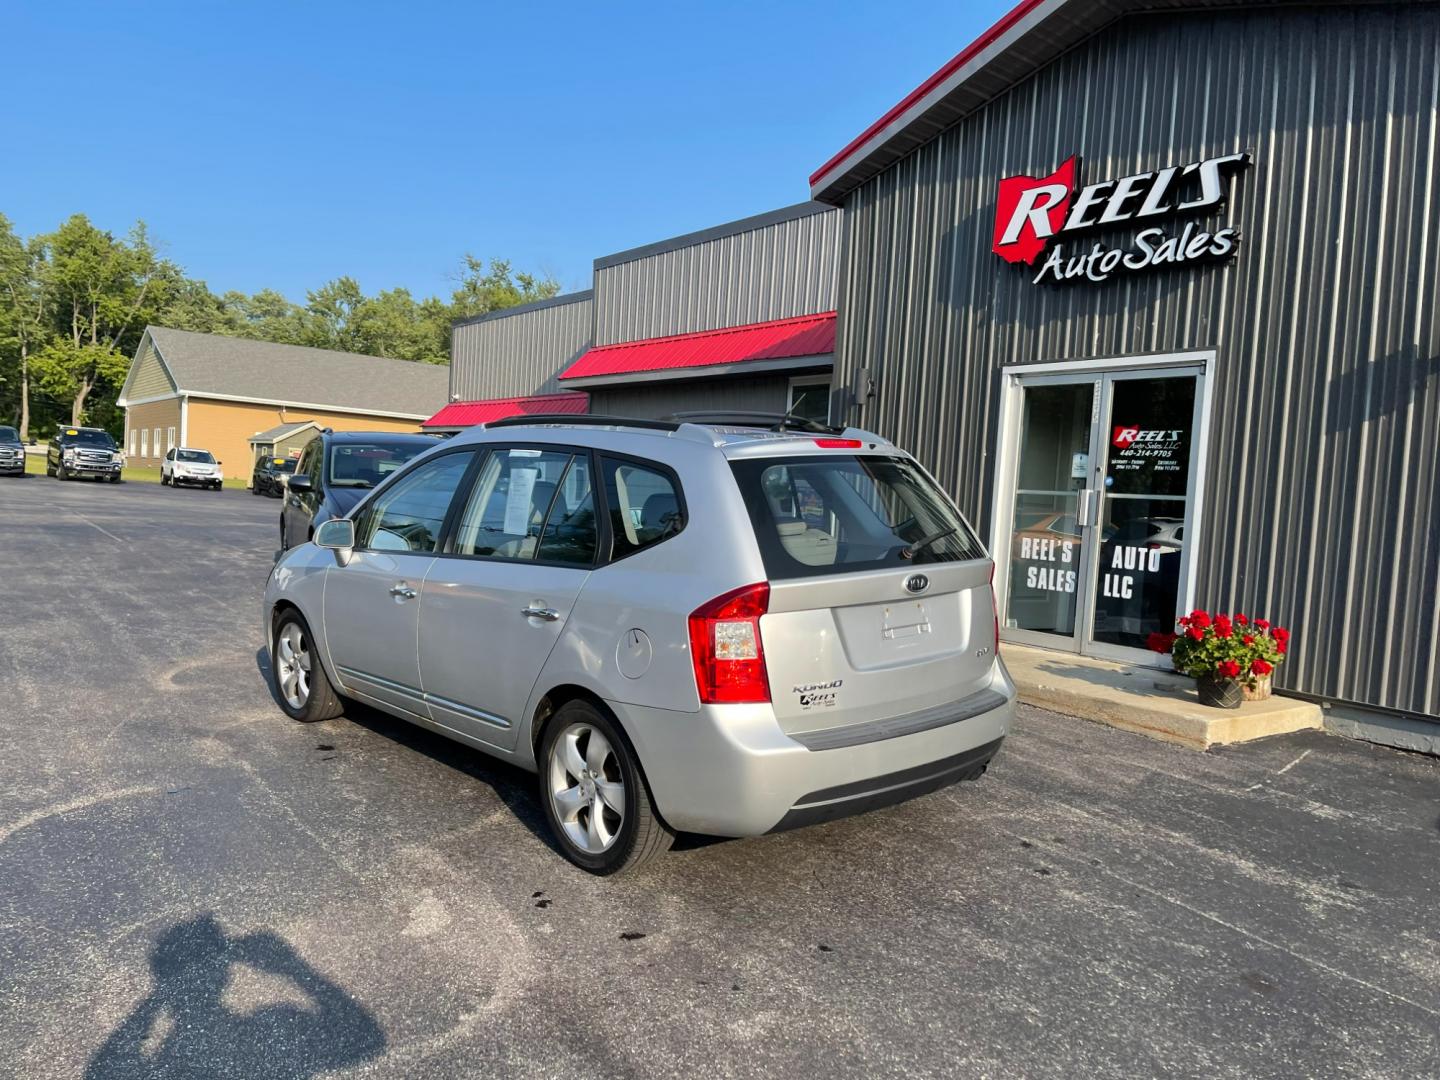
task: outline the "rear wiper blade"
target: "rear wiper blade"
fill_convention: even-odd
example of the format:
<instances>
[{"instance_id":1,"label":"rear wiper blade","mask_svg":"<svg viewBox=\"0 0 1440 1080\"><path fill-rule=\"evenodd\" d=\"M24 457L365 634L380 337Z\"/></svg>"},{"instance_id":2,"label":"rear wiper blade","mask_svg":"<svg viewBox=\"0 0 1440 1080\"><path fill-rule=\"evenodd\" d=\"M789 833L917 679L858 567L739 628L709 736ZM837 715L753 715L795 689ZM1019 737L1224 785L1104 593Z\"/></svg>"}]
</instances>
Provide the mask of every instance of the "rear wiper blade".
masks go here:
<instances>
[{"instance_id":1,"label":"rear wiper blade","mask_svg":"<svg viewBox=\"0 0 1440 1080\"><path fill-rule=\"evenodd\" d=\"M957 532L957 527L947 527L926 536L904 548L901 553L904 558L911 558L926 547Z\"/></svg>"}]
</instances>

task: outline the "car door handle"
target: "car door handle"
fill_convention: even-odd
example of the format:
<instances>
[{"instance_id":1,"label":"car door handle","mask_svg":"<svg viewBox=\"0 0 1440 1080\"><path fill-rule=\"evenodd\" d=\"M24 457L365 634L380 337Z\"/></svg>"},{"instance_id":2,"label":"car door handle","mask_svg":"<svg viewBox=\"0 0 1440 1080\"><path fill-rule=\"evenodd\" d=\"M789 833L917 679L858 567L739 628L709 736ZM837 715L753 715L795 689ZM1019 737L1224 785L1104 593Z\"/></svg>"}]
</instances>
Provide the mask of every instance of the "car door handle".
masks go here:
<instances>
[{"instance_id":1,"label":"car door handle","mask_svg":"<svg viewBox=\"0 0 1440 1080\"><path fill-rule=\"evenodd\" d=\"M417 594L416 589L402 583L397 583L389 589L390 595L405 599L413 599Z\"/></svg>"},{"instance_id":2,"label":"car door handle","mask_svg":"<svg viewBox=\"0 0 1440 1080\"><path fill-rule=\"evenodd\" d=\"M552 608L527 607L522 610L522 614L529 618L536 618L548 621L555 621L560 618L560 613L556 610Z\"/></svg>"}]
</instances>

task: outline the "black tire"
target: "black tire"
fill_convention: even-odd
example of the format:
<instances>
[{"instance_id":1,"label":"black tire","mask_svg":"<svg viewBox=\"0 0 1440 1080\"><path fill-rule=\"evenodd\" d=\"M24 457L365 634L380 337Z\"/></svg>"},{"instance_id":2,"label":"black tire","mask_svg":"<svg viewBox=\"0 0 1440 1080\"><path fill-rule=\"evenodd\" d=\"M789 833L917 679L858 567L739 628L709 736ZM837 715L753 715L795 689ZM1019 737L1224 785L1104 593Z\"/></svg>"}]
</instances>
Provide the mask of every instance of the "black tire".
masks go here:
<instances>
[{"instance_id":1,"label":"black tire","mask_svg":"<svg viewBox=\"0 0 1440 1080\"><path fill-rule=\"evenodd\" d=\"M313 639L307 623L297 610L286 611L276 622L270 656L271 684L281 708L289 717L300 722L311 723L332 719L343 713L343 702L332 686L320 660L313 650ZM309 656L308 691L301 706L297 707L288 700L282 681L282 641L291 627L297 628Z\"/></svg>"},{"instance_id":2,"label":"black tire","mask_svg":"<svg viewBox=\"0 0 1440 1080\"><path fill-rule=\"evenodd\" d=\"M68 472L62 462L57 468L55 475L57 479L63 482L70 479Z\"/></svg>"},{"instance_id":3,"label":"black tire","mask_svg":"<svg viewBox=\"0 0 1440 1080\"><path fill-rule=\"evenodd\" d=\"M160 482L162 487L168 486L170 482L166 476L162 471Z\"/></svg>"},{"instance_id":4,"label":"black tire","mask_svg":"<svg viewBox=\"0 0 1440 1080\"><path fill-rule=\"evenodd\" d=\"M56 477L57 473L55 468L51 466L47 463L46 470L46 476L52 478Z\"/></svg>"},{"instance_id":5,"label":"black tire","mask_svg":"<svg viewBox=\"0 0 1440 1080\"><path fill-rule=\"evenodd\" d=\"M596 875L606 876L633 870L668 850L675 836L656 813L638 757L624 732L609 714L581 698L566 703L551 716L542 733L538 756L540 801L553 836L564 855L576 865ZM601 852L593 854L582 849L568 837L552 802L549 785L552 751L562 735L575 724L587 725L601 733L609 743L624 787L625 812L612 844Z\"/></svg>"},{"instance_id":6,"label":"black tire","mask_svg":"<svg viewBox=\"0 0 1440 1080\"><path fill-rule=\"evenodd\" d=\"M110 483L115 484L122 482L122 476L118 473L112 473L108 479Z\"/></svg>"}]
</instances>

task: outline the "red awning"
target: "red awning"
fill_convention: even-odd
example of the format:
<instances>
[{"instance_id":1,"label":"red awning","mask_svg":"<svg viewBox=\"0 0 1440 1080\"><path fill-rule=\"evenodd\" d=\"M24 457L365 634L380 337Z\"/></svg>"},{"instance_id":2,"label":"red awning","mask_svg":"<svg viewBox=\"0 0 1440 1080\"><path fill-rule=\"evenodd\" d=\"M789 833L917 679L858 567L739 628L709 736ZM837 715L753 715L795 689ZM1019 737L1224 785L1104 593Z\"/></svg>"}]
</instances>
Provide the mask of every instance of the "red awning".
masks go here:
<instances>
[{"instance_id":1,"label":"red awning","mask_svg":"<svg viewBox=\"0 0 1440 1080\"><path fill-rule=\"evenodd\" d=\"M834 311L711 331L682 334L591 348L559 376L563 380L670 371L682 373L684 369L825 356L835 351L836 315Z\"/></svg>"},{"instance_id":2,"label":"red awning","mask_svg":"<svg viewBox=\"0 0 1440 1080\"><path fill-rule=\"evenodd\" d=\"M567 392L553 395L542 395L450 403L422 424L423 428L448 428L467 427L520 415L553 414L585 414L588 409L588 395L581 392Z\"/></svg>"}]
</instances>

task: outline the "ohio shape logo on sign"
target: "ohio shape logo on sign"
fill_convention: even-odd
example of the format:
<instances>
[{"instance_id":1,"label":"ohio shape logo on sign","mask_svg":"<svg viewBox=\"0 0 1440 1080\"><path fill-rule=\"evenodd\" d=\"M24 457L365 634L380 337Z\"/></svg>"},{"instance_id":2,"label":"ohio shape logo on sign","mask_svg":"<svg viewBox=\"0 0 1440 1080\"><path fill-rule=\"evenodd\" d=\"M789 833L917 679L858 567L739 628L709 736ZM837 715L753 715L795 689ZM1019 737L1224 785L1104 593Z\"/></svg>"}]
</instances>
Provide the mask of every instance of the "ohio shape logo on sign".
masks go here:
<instances>
[{"instance_id":1,"label":"ohio shape logo on sign","mask_svg":"<svg viewBox=\"0 0 1440 1080\"><path fill-rule=\"evenodd\" d=\"M1013 176L999 181L992 251L1007 262L1032 264L1048 249L1049 253L1032 282L1086 280L1100 284L1120 272L1224 258L1236 253L1240 234L1230 226L1207 232L1189 221L1177 237L1156 226L1135 232L1129 247L1113 247L1096 241L1088 252L1067 253L1063 240L1069 236L1143 220L1194 214L1223 207L1227 175L1249 166L1250 154L1236 153L1091 184L1077 190L1078 157L1073 155L1047 177Z\"/></svg>"}]
</instances>

